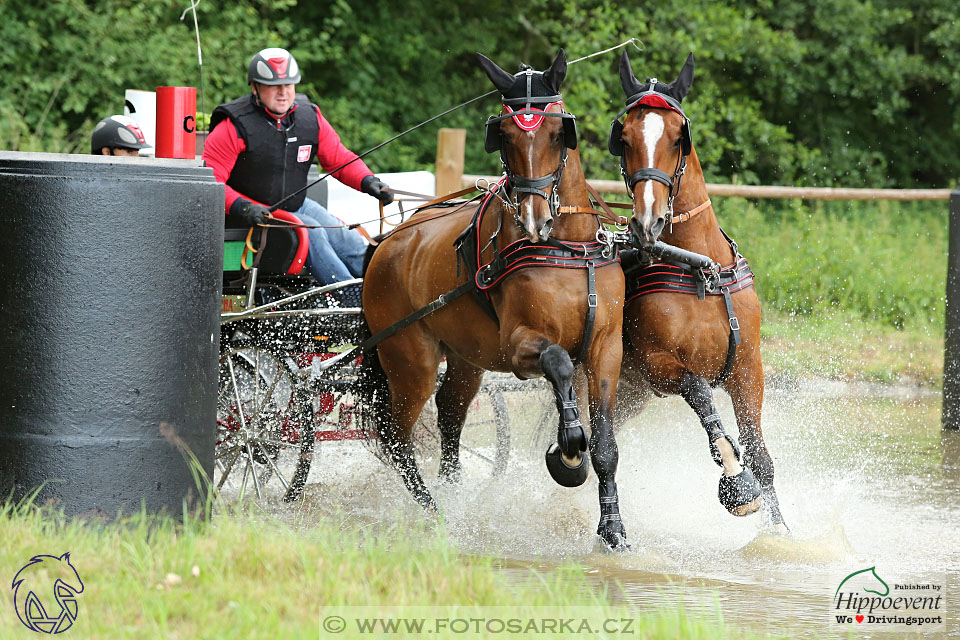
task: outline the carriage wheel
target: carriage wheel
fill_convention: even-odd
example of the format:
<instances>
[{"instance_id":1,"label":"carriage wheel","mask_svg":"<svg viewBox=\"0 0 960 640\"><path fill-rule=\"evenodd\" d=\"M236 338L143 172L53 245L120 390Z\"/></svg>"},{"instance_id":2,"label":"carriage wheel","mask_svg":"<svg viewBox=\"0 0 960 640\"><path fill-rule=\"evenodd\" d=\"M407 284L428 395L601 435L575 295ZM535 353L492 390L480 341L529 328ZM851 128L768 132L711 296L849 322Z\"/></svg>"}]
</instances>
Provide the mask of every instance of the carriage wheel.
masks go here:
<instances>
[{"instance_id":1,"label":"carriage wheel","mask_svg":"<svg viewBox=\"0 0 960 640\"><path fill-rule=\"evenodd\" d=\"M314 436L310 412L301 411L304 404L290 369L285 362L264 349L251 346L233 345L222 350L219 365L219 381L215 481L218 490L228 487L245 495L251 483L259 499L283 490L284 500L296 499L303 490L313 453Z\"/></svg>"}]
</instances>

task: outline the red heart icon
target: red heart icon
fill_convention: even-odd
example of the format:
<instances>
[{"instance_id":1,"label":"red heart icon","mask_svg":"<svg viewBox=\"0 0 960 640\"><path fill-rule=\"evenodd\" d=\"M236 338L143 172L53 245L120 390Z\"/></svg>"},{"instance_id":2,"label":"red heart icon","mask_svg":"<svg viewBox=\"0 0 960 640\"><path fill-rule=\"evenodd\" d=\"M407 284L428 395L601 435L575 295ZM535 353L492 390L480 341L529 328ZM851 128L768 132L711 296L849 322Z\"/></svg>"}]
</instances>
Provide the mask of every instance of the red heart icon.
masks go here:
<instances>
[{"instance_id":1,"label":"red heart icon","mask_svg":"<svg viewBox=\"0 0 960 640\"><path fill-rule=\"evenodd\" d=\"M858 623L862 623L864 619L864 616L862 615L859 615L855 616L856 620Z\"/></svg>"}]
</instances>

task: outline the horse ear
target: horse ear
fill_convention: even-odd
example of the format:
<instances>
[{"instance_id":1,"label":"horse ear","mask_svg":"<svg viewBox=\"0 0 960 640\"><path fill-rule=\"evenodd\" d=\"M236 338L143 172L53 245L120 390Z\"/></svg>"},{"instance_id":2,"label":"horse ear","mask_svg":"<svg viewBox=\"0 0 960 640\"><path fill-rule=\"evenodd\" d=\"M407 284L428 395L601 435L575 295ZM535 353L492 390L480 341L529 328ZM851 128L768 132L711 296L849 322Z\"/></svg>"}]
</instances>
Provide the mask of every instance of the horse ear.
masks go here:
<instances>
[{"instance_id":1,"label":"horse ear","mask_svg":"<svg viewBox=\"0 0 960 640\"><path fill-rule=\"evenodd\" d=\"M550 66L543 74L543 80L548 87L556 93L560 93L560 88L565 77L567 68L567 64L564 50L561 48L556 57Z\"/></svg>"},{"instance_id":2,"label":"horse ear","mask_svg":"<svg viewBox=\"0 0 960 640\"><path fill-rule=\"evenodd\" d=\"M62 561L66 561L68 564L70 561L70 552L67 552L62 555L58 558Z\"/></svg>"},{"instance_id":3,"label":"horse ear","mask_svg":"<svg viewBox=\"0 0 960 640\"><path fill-rule=\"evenodd\" d=\"M693 83L694 77L694 55L690 53L676 80L670 86L672 92L678 101L682 101L689 91Z\"/></svg>"},{"instance_id":4,"label":"horse ear","mask_svg":"<svg viewBox=\"0 0 960 640\"><path fill-rule=\"evenodd\" d=\"M627 52L624 50L622 53L619 66L619 71L621 83L624 92L627 97L633 96L642 90L642 86L636 78L633 72Z\"/></svg>"},{"instance_id":5,"label":"horse ear","mask_svg":"<svg viewBox=\"0 0 960 640\"><path fill-rule=\"evenodd\" d=\"M514 76L505 71L488 58L477 51L476 55L480 64L496 88L500 90L501 94L506 93L512 87L515 80Z\"/></svg>"}]
</instances>

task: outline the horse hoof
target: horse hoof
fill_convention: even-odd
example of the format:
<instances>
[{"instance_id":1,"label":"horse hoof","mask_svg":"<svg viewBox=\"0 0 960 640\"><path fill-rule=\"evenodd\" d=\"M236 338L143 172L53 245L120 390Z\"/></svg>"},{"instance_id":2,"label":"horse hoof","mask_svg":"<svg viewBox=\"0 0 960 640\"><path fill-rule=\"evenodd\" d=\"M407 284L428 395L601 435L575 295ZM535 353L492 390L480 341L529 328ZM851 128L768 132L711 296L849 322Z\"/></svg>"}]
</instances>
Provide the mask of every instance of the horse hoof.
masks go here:
<instances>
[{"instance_id":1,"label":"horse hoof","mask_svg":"<svg viewBox=\"0 0 960 640\"><path fill-rule=\"evenodd\" d=\"M736 516L745 516L755 512L760 508L762 501L760 497L760 486L749 468L743 467L742 472L734 476L722 475L719 484L718 496L721 503L730 513Z\"/></svg>"},{"instance_id":2,"label":"horse hoof","mask_svg":"<svg viewBox=\"0 0 960 640\"><path fill-rule=\"evenodd\" d=\"M455 464L449 464L442 462L438 473L438 479L443 483L456 485L461 483L461 478L462 468L459 462Z\"/></svg>"},{"instance_id":3,"label":"horse hoof","mask_svg":"<svg viewBox=\"0 0 960 640\"><path fill-rule=\"evenodd\" d=\"M598 534L598 542L602 544L602 549L607 552L612 553L620 553L630 551L631 547L627 542L625 535L618 533L608 533L606 534Z\"/></svg>"},{"instance_id":4,"label":"horse hoof","mask_svg":"<svg viewBox=\"0 0 960 640\"><path fill-rule=\"evenodd\" d=\"M576 487L581 485L586 481L588 473L587 456L585 452L580 453L579 460L570 460L565 457L557 443L552 443L545 454L546 465L551 477L560 485L566 487Z\"/></svg>"}]
</instances>

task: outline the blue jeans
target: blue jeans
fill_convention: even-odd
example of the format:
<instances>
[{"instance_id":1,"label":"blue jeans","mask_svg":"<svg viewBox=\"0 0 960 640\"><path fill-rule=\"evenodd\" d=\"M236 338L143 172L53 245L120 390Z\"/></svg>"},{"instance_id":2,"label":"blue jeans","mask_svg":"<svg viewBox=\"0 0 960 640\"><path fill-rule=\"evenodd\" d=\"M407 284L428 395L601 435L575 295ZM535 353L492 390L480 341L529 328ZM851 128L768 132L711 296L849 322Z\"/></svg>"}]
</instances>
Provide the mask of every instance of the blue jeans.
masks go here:
<instances>
[{"instance_id":1,"label":"blue jeans","mask_svg":"<svg viewBox=\"0 0 960 640\"><path fill-rule=\"evenodd\" d=\"M304 224L331 227L307 229L310 243L306 265L308 269L321 285L325 285L361 276L366 243L357 231L345 228L342 222L314 200L307 198L299 209L293 212Z\"/></svg>"}]
</instances>

